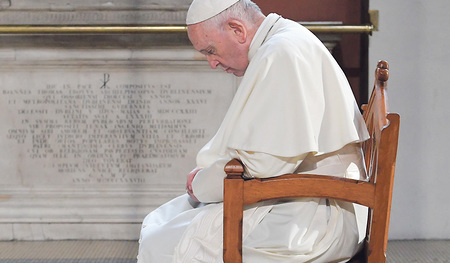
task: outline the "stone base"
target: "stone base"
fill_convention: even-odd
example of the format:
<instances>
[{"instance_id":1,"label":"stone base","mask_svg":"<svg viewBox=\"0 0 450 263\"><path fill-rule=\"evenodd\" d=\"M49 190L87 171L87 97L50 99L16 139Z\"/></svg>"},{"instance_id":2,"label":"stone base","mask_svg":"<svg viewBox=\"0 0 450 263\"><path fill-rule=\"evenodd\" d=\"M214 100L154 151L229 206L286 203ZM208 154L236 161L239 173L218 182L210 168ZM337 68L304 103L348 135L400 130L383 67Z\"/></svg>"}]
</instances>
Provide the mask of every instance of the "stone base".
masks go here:
<instances>
[{"instance_id":1,"label":"stone base","mask_svg":"<svg viewBox=\"0 0 450 263\"><path fill-rule=\"evenodd\" d=\"M33 223L14 223L12 224L0 224L0 240L5 241L38 241L61 240L138 240L140 232L140 224L123 223L117 224L94 224L76 223L72 224L52 223L39 224Z\"/></svg>"},{"instance_id":2,"label":"stone base","mask_svg":"<svg viewBox=\"0 0 450 263\"><path fill-rule=\"evenodd\" d=\"M138 240L140 228L143 219L147 214L163 203L183 193L181 185L179 190L173 189L146 190L138 188L126 191L124 189L78 191L66 189L62 190L52 189L1 191L4 193L0 198L0 240Z\"/></svg>"}]
</instances>

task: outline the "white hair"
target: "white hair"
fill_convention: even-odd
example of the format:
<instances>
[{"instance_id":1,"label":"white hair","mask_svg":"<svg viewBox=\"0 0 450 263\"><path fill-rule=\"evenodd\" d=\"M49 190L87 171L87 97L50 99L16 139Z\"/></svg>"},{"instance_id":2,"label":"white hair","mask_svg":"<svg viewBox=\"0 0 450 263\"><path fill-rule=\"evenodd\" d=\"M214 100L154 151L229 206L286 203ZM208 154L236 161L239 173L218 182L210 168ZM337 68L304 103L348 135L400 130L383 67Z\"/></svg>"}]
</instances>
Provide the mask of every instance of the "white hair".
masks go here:
<instances>
[{"instance_id":1,"label":"white hair","mask_svg":"<svg viewBox=\"0 0 450 263\"><path fill-rule=\"evenodd\" d=\"M229 19L237 19L246 22L251 23L255 23L260 15L262 15L261 9L253 2L250 0L240 0L231 6L227 9L215 16L203 22L205 27L219 29L223 29L222 25Z\"/></svg>"}]
</instances>

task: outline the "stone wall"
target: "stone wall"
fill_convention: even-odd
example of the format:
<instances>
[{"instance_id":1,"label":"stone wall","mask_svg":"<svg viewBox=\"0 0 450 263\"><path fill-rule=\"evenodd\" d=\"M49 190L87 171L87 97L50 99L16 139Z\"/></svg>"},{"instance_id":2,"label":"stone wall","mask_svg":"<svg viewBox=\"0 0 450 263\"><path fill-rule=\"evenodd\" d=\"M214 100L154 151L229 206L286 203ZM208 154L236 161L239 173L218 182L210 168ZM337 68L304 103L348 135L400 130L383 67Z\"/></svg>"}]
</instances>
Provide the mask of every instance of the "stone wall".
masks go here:
<instances>
[{"instance_id":1,"label":"stone wall","mask_svg":"<svg viewBox=\"0 0 450 263\"><path fill-rule=\"evenodd\" d=\"M186 174L195 166L195 154L215 133L234 95L238 80L220 71L211 70L203 57L192 48L185 33L159 34L7 35L0 36L0 240L115 239L138 240L140 225L144 216L161 204L184 192ZM0 0L0 25L157 25L183 24L190 0L128 1L123 0L89 1Z\"/></svg>"},{"instance_id":2,"label":"stone wall","mask_svg":"<svg viewBox=\"0 0 450 263\"><path fill-rule=\"evenodd\" d=\"M93 35L0 35L0 215L0 240L104 239L137 239L142 218L157 206L184 192L185 179L188 172L195 167L195 154L215 133L236 89L236 79L222 72L211 70L200 54L191 48L185 34L151 35L101 34ZM1 1L0 24L60 25L75 24L83 25L102 24L126 25L131 24L183 24L189 1L140 1L138 6L132 1L16 1Z\"/></svg>"}]
</instances>

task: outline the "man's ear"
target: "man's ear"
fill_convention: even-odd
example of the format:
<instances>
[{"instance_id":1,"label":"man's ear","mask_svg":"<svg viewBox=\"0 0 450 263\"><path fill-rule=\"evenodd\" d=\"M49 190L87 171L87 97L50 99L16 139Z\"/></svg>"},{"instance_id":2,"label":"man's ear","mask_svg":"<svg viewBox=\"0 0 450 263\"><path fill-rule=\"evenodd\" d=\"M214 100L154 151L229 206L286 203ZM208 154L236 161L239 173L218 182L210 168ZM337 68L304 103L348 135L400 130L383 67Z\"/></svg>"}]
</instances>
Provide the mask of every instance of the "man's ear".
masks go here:
<instances>
[{"instance_id":1,"label":"man's ear","mask_svg":"<svg viewBox=\"0 0 450 263\"><path fill-rule=\"evenodd\" d=\"M240 21L235 19L232 19L227 22L227 26L234 38L235 37L236 38L238 42L242 44L246 42L247 40L247 29L245 25L245 24Z\"/></svg>"}]
</instances>

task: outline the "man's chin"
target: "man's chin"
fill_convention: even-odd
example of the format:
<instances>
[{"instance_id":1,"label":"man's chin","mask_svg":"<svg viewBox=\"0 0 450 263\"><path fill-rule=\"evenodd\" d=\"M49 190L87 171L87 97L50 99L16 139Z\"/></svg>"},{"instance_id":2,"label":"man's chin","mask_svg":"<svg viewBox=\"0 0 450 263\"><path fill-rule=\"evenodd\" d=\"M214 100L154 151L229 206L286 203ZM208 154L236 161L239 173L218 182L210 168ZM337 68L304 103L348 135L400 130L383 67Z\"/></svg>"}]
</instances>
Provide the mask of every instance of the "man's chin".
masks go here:
<instances>
[{"instance_id":1,"label":"man's chin","mask_svg":"<svg viewBox=\"0 0 450 263\"><path fill-rule=\"evenodd\" d=\"M238 77L242 77L243 76L245 72L238 71L236 72L232 72L232 74Z\"/></svg>"},{"instance_id":2,"label":"man's chin","mask_svg":"<svg viewBox=\"0 0 450 263\"><path fill-rule=\"evenodd\" d=\"M245 71L242 71L231 68L226 68L228 69L224 69L225 72L231 74L232 74L238 77L242 77L244 75Z\"/></svg>"}]
</instances>

